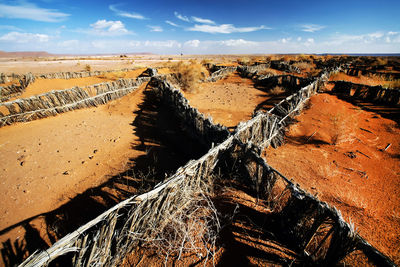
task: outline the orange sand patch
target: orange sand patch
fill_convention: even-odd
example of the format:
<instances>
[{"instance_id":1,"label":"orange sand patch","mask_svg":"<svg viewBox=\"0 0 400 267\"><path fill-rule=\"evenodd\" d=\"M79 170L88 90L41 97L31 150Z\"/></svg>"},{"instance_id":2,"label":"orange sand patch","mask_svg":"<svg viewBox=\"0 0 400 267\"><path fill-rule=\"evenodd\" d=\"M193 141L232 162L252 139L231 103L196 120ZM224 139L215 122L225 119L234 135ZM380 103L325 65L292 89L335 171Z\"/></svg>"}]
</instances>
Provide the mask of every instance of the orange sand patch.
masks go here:
<instances>
[{"instance_id":1,"label":"orange sand patch","mask_svg":"<svg viewBox=\"0 0 400 267\"><path fill-rule=\"evenodd\" d=\"M190 105L200 110L203 114L211 116L214 122L222 124L228 127L235 127L239 122L249 120L258 104L265 100L265 93L254 88L254 83L249 79L243 79L238 74L234 74L227 77L214 83L204 83L200 85L198 90L192 93L184 92L185 97L190 101Z\"/></svg>"},{"instance_id":2,"label":"orange sand patch","mask_svg":"<svg viewBox=\"0 0 400 267\"><path fill-rule=\"evenodd\" d=\"M350 76L344 73L340 72L331 76L330 79L332 81L346 81L359 84L363 84L373 86L383 85L388 82L378 78L374 77L362 76L356 77L358 76Z\"/></svg>"},{"instance_id":3,"label":"orange sand patch","mask_svg":"<svg viewBox=\"0 0 400 267\"><path fill-rule=\"evenodd\" d=\"M134 136L132 123L136 115L132 112L138 109L138 104L142 103L144 84L140 89L120 99L103 106L70 112L57 116L35 121L7 126L0 129L0 176L2 180L0 184L3 200L0 210L0 230L35 215L55 209L86 189L96 186L107 180L109 176L124 170L129 158L136 157L144 152L132 150L132 145L138 138Z\"/></svg>"},{"instance_id":4,"label":"orange sand patch","mask_svg":"<svg viewBox=\"0 0 400 267\"><path fill-rule=\"evenodd\" d=\"M311 97L311 108L306 110L296 118L298 122L290 127L286 139L286 144L276 149L270 148L265 151L265 156L268 163L288 177L291 178L303 188L338 208L344 216L345 220L353 222L356 228L365 239L389 256L398 264L400 263L400 202L400 129L396 123L371 112L364 111L349 103L338 99L334 96L327 94L322 94ZM385 152L384 150L388 144L392 144Z\"/></svg>"}]
</instances>

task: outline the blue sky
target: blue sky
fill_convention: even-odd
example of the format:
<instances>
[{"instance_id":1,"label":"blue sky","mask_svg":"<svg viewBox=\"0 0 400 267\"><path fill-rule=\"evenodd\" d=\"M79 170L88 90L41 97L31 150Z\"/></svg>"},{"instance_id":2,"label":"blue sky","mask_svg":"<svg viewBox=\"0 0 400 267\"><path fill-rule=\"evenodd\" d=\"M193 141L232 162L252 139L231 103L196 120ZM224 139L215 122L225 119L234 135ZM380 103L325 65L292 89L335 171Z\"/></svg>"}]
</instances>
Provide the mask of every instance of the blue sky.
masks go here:
<instances>
[{"instance_id":1,"label":"blue sky","mask_svg":"<svg viewBox=\"0 0 400 267\"><path fill-rule=\"evenodd\" d=\"M228 54L277 53L400 53L400 0L364 1L294 1L290 0L282 1L256 0L250 1L226 0L214 1L205 0L199 1L190 0L182 1L136 1L118 0L114 1L30 0L4 1L0 0L0 51L47 51L51 53L65 53L69 54L150 52L160 54Z\"/></svg>"}]
</instances>

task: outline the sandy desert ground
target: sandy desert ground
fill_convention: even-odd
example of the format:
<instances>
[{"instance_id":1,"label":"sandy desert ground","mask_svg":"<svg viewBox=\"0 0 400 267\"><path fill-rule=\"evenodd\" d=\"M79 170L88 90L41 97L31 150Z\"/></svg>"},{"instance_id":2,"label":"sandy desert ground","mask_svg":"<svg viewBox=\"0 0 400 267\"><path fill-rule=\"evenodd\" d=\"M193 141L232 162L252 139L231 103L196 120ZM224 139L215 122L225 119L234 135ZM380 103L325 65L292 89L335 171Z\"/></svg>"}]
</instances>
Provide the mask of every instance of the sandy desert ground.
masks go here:
<instances>
[{"instance_id":1,"label":"sandy desert ground","mask_svg":"<svg viewBox=\"0 0 400 267\"><path fill-rule=\"evenodd\" d=\"M3 257L9 257L9 262L17 262L38 248L46 248L64 235L131 195L149 189L190 159L198 158L205 152L196 141L182 135L178 122L169 116L168 110L159 106L145 83L134 92L102 106L77 110L44 119L10 125L0 128L0 192L3 196L0 208L0 240L2 244ZM269 147L262 153L267 162L312 194L338 208L347 221L351 221L364 238L399 265L400 261L400 132L398 119L388 116L379 105L374 105L369 111L364 109L362 103L350 103L328 92L313 96L304 110L287 129L284 145L276 149ZM193 107L231 130L240 122L250 119L254 111L266 109L287 95L287 93L271 93L269 89L257 87L252 80L234 73L214 83L201 83L196 90L183 93ZM14 61L0 59L0 72L11 73L44 73L66 71L82 71L86 64L90 64L92 70L116 70L124 68L136 68L124 74L124 78L135 78L148 67L162 67L169 61L180 60L179 56L164 56L149 55L130 58L43 60L18 59ZM58 90L110 81L111 76L71 79L37 79L23 94L12 99L24 98L54 90ZM217 260L227 265L226 255L227 247L217 253ZM219 63L232 63L236 57L212 58ZM262 264L253 254L245 263ZM135 264L138 258L127 258L126 265ZM150 255L146 259L149 264L159 262ZM236 242L244 244L236 234ZM165 67L160 73L170 73ZM153 176L152 181L143 181ZM185 59L194 58L186 55Z\"/></svg>"}]
</instances>

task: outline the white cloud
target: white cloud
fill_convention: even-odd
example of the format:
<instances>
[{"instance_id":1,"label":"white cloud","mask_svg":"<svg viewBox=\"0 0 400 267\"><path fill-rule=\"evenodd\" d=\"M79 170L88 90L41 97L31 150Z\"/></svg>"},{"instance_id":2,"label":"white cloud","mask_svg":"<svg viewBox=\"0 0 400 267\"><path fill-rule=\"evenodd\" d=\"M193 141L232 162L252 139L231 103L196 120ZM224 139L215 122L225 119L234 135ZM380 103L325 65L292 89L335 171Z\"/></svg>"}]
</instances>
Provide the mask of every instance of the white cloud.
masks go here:
<instances>
[{"instance_id":1,"label":"white cloud","mask_svg":"<svg viewBox=\"0 0 400 267\"><path fill-rule=\"evenodd\" d=\"M398 32L396 32L390 31L389 30L388 35L396 35L400 33Z\"/></svg>"},{"instance_id":2,"label":"white cloud","mask_svg":"<svg viewBox=\"0 0 400 267\"><path fill-rule=\"evenodd\" d=\"M186 41L184 44L184 46L195 47L199 47L200 43L202 43L198 40L188 40L190 41Z\"/></svg>"},{"instance_id":3,"label":"white cloud","mask_svg":"<svg viewBox=\"0 0 400 267\"><path fill-rule=\"evenodd\" d=\"M249 41L242 39L231 39L227 40L219 41L218 42L219 45L223 45L231 47L242 46L249 46L257 44L257 42Z\"/></svg>"},{"instance_id":4,"label":"white cloud","mask_svg":"<svg viewBox=\"0 0 400 267\"><path fill-rule=\"evenodd\" d=\"M168 20L167 20L164 22L172 26L176 27L180 27L180 25L174 23Z\"/></svg>"},{"instance_id":5,"label":"white cloud","mask_svg":"<svg viewBox=\"0 0 400 267\"><path fill-rule=\"evenodd\" d=\"M20 1L19 4L15 5L0 4L0 17L6 18L19 19L25 19L44 22L59 22L64 20L71 15L52 9L41 8L33 4L24 1Z\"/></svg>"},{"instance_id":6,"label":"white cloud","mask_svg":"<svg viewBox=\"0 0 400 267\"><path fill-rule=\"evenodd\" d=\"M0 30L4 30L15 31L23 31L23 29L10 25L0 25Z\"/></svg>"},{"instance_id":7,"label":"white cloud","mask_svg":"<svg viewBox=\"0 0 400 267\"><path fill-rule=\"evenodd\" d=\"M196 24L192 27L186 29L189 31L194 31L210 33L214 34L217 33L229 34L232 33L238 33L251 32L260 30L265 29L270 29L262 25L262 26L257 27L235 27L235 26L231 24L211 25L198 25Z\"/></svg>"},{"instance_id":8,"label":"white cloud","mask_svg":"<svg viewBox=\"0 0 400 267\"><path fill-rule=\"evenodd\" d=\"M180 48L182 45L178 41L174 40L169 40L165 41L148 41L142 42L143 46L148 47L152 47L163 48L161 47L170 48L175 47Z\"/></svg>"},{"instance_id":9,"label":"white cloud","mask_svg":"<svg viewBox=\"0 0 400 267\"><path fill-rule=\"evenodd\" d=\"M314 42L315 42L313 38L308 38L304 44L304 46L308 47L314 44Z\"/></svg>"},{"instance_id":10,"label":"white cloud","mask_svg":"<svg viewBox=\"0 0 400 267\"><path fill-rule=\"evenodd\" d=\"M131 32L126 29L124 24L120 21L116 21L98 20L98 21L90 25L92 29L88 32L95 35L106 36L114 36L132 34L132 32Z\"/></svg>"},{"instance_id":11,"label":"white cloud","mask_svg":"<svg viewBox=\"0 0 400 267\"><path fill-rule=\"evenodd\" d=\"M376 33L371 33L367 35L372 39L378 39L383 37L384 35L384 33L380 32L374 32Z\"/></svg>"},{"instance_id":12,"label":"white cloud","mask_svg":"<svg viewBox=\"0 0 400 267\"><path fill-rule=\"evenodd\" d=\"M138 13L132 12L128 12L121 10L116 7L119 5L109 5L109 9L115 13L115 14L119 16L124 17L135 19L143 20L148 19L142 15Z\"/></svg>"},{"instance_id":13,"label":"white cloud","mask_svg":"<svg viewBox=\"0 0 400 267\"><path fill-rule=\"evenodd\" d=\"M149 27L151 32L163 32L163 31L162 27L158 26L154 26L148 25L148 27Z\"/></svg>"},{"instance_id":14,"label":"white cloud","mask_svg":"<svg viewBox=\"0 0 400 267\"><path fill-rule=\"evenodd\" d=\"M62 48L68 49L69 50L76 49L79 45L81 43L77 40L65 40L67 41L62 41L57 43L58 46Z\"/></svg>"},{"instance_id":15,"label":"white cloud","mask_svg":"<svg viewBox=\"0 0 400 267\"><path fill-rule=\"evenodd\" d=\"M0 41L5 42L18 43L20 44L25 43L44 43L48 42L50 38L49 35L43 34L26 33L14 32L10 32L2 36L0 36Z\"/></svg>"},{"instance_id":16,"label":"white cloud","mask_svg":"<svg viewBox=\"0 0 400 267\"><path fill-rule=\"evenodd\" d=\"M306 32L310 32L313 33L317 31L321 30L325 28L325 26L314 24L303 24L305 25L301 25L302 31Z\"/></svg>"},{"instance_id":17,"label":"white cloud","mask_svg":"<svg viewBox=\"0 0 400 267\"><path fill-rule=\"evenodd\" d=\"M175 11L174 13L175 17L181 20L186 22L190 22L190 19L186 16L184 16Z\"/></svg>"},{"instance_id":18,"label":"white cloud","mask_svg":"<svg viewBox=\"0 0 400 267\"><path fill-rule=\"evenodd\" d=\"M302 39L302 37L298 37L297 40L299 43Z\"/></svg>"},{"instance_id":19,"label":"white cloud","mask_svg":"<svg viewBox=\"0 0 400 267\"><path fill-rule=\"evenodd\" d=\"M394 35L389 32L386 34L382 32L372 32L374 33L370 33L358 35L338 34L330 38L329 42L335 45L340 45L348 43L356 43L364 45L366 44L379 42L384 41L388 42Z\"/></svg>"},{"instance_id":20,"label":"white cloud","mask_svg":"<svg viewBox=\"0 0 400 267\"><path fill-rule=\"evenodd\" d=\"M141 43L140 41L131 41L127 44L130 46L134 47L138 47L142 44Z\"/></svg>"},{"instance_id":21,"label":"white cloud","mask_svg":"<svg viewBox=\"0 0 400 267\"><path fill-rule=\"evenodd\" d=\"M198 17L192 16L192 20L195 22L205 24L215 24L215 22L209 19L200 18Z\"/></svg>"},{"instance_id":22,"label":"white cloud","mask_svg":"<svg viewBox=\"0 0 400 267\"><path fill-rule=\"evenodd\" d=\"M292 38L288 37L290 38L282 38L281 41L284 45L285 44L291 41Z\"/></svg>"}]
</instances>

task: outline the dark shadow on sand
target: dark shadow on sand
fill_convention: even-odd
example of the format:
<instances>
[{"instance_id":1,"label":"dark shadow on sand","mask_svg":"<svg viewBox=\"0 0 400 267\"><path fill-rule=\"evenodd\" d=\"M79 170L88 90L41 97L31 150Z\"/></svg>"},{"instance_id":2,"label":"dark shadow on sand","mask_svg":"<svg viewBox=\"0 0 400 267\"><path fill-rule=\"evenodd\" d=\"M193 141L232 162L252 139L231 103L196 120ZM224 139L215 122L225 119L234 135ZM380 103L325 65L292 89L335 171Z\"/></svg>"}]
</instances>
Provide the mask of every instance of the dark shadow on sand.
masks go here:
<instances>
[{"instance_id":1,"label":"dark shadow on sand","mask_svg":"<svg viewBox=\"0 0 400 267\"><path fill-rule=\"evenodd\" d=\"M13 230L20 230L26 233L18 239L14 240L9 239L2 243L1 253L4 266L14 266L20 263L28 256L37 250L47 248L58 240L96 217L121 201L133 195L142 193L149 190L190 160L198 158L206 152L208 148L188 137L182 130L181 122L175 118L172 111L161 103L151 90L147 89L144 92L144 101L139 105L139 109L135 111L136 117L132 124L134 131L134 136L138 137L140 141L139 145L133 142L132 148L146 153L142 156L131 158L126 170L116 175L110 176L106 182L96 187L91 188L73 198L55 210L34 216L1 230L0 235L4 235ZM34 227L41 224L41 228Z\"/></svg>"}]
</instances>

